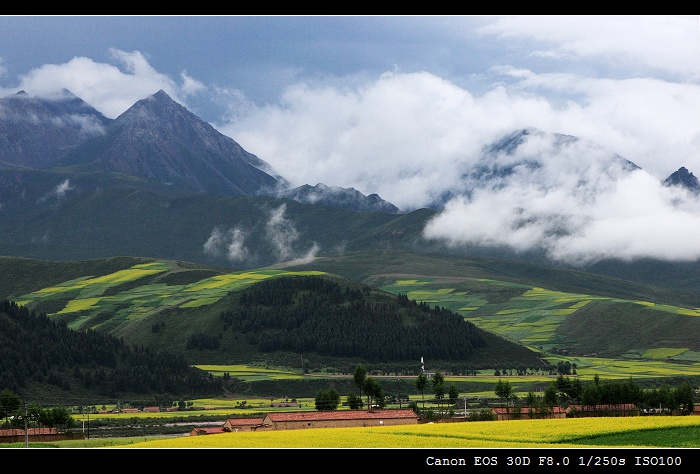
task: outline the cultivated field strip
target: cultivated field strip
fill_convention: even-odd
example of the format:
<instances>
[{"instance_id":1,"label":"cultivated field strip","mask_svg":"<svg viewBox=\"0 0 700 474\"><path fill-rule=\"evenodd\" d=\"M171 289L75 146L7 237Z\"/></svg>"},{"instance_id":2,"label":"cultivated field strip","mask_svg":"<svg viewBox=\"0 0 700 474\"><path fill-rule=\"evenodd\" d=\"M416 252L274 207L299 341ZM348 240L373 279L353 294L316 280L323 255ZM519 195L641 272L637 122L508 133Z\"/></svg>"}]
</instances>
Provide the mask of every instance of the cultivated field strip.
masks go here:
<instances>
[{"instance_id":1,"label":"cultivated field strip","mask_svg":"<svg viewBox=\"0 0 700 474\"><path fill-rule=\"evenodd\" d=\"M633 432L648 440L644 445L616 445L616 447L645 447L664 446L664 433L672 433L676 429L700 429L700 417L689 416L681 417L663 417L631 417L522 420L491 422L440 423L402 426L391 426L352 428L324 428L300 430L227 433L203 436L188 436L137 443L120 447L145 448L354 448L458 448L483 447L510 448L547 447L593 447L597 438L603 439L609 436L624 436ZM695 445L686 447L700 447L700 438Z\"/></svg>"}]
</instances>

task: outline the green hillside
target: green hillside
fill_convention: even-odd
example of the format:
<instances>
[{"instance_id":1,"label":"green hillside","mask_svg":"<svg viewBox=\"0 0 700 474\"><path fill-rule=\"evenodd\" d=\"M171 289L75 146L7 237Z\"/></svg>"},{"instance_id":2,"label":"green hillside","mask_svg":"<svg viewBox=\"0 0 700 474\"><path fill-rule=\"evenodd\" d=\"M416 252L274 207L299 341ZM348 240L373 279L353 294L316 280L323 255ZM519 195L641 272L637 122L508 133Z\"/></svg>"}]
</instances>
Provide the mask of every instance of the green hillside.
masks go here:
<instances>
[{"instance_id":1,"label":"green hillside","mask_svg":"<svg viewBox=\"0 0 700 474\"><path fill-rule=\"evenodd\" d=\"M129 345L160 353L179 353L191 365L214 367L286 367L298 371L350 373L359 362L385 373L416 373L419 357L426 357L430 368L459 376L477 368L482 376L497 370L533 369L543 375L563 361L573 365L586 380L598 375L607 379L697 377L700 373L699 310L673 291L584 273L490 259L465 259L387 251L331 258L243 271L234 271L179 261L124 257L69 262L0 257L0 298L14 301L80 333L90 330L116 337ZM320 279L328 286L318 290L300 288L284 296L291 282L297 278ZM467 330L456 343L450 338L471 325L479 330L479 337L470 343ZM272 381L256 386L257 393L276 393L284 389ZM452 329L441 325L457 314L466 326ZM468 348L467 353L444 353L445 348ZM401 308L399 302L415 302L416 308ZM416 334L436 336L416 343ZM302 385L298 393L311 393L310 385ZM333 294L340 294L333 303L325 298Z\"/></svg>"},{"instance_id":2,"label":"green hillside","mask_svg":"<svg viewBox=\"0 0 700 474\"><path fill-rule=\"evenodd\" d=\"M664 288L581 272L496 259L464 258L435 254L383 253L375 252L336 257L318 258L311 264L288 266L291 271L312 268L345 275L394 294L407 294L409 298L443 306L459 313L479 327L542 351L557 355L648 360L655 359L681 364L700 362L700 342L696 336L700 330L700 302L693 297Z\"/></svg>"},{"instance_id":3,"label":"green hillside","mask_svg":"<svg viewBox=\"0 0 700 474\"><path fill-rule=\"evenodd\" d=\"M675 361L700 361L700 342L694 336L700 328L700 311L687 303L687 297L668 290L580 272L490 259L464 259L393 252L323 258L301 265L236 272L184 262L123 257L72 262L55 262L5 257L0 259L0 297L9 299L68 324L74 330L99 330L157 350L181 349L196 363L236 363L256 352L242 337L221 340L225 351L187 350L187 341L195 334L218 334L222 332L221 314L236 306L236 294L253 284L275 278L299 275L325 275L349 285L362 283L389 293L406 295L409 299L443 307L459 314L476 326L537 350L559 355L638 358L649 358L653 353Z\"/></svg>"},{"instance_id":4,"label":"green hillside","mask_svg":"<svg viewBox=\"0 0 700 474\"><path fill-rule=\"evenodd\" d=\"M158 351L175 351L183 354L191 364L224 364L249 363L299 367L300 355L313 369L329 365L346 367L370 360L374 365L391 364L397 370L415 370L419 358L424 354L450 368L457 364L474 368L511 366L544 367L540 355L518 343L478 329L447 308L439 311L427 305L409 305L389 293L346 278L313 270L291 271L271 268L227 273L218 270L175 261L136 259L114 259L83 262L84 269L95 273L79 275L74 263L66 271L67 280L48 278L58 272L35 260L6 258L0 260L2 267L25 273L42 273L31 289L27 279L14 284L7 278L8 298L31 310L43 313L77 331L94 330L115 336L130 344ZM292 277L321 277L329 285L325 290L298 289L299 296L282 303L260 303L253 309L266 316L253 328L241 318L242 299L251 291L273 294L288 285ZM328 302L330 287L343 289L332 302ZM454 315L458 326L443 327ZM285 339L290 343L273 345L273 336L277 341ZM479 334L473 340L470 334L475 331Z\"/></svg>"}]
</instances>

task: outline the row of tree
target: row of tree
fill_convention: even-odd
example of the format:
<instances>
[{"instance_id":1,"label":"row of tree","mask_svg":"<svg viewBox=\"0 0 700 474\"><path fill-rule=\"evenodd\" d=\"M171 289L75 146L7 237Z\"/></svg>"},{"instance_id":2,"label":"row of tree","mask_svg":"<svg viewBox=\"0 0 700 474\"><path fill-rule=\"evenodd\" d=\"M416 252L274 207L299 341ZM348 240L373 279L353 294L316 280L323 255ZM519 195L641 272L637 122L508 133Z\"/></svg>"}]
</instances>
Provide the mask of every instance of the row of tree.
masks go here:
<instances>
[{"instance_id":1,"label":"row of tree","mask_svg":"<svg viewBox=\"0 0 700 474\"><path fill-rule=\"evenodd\" d=\"M567 406L571 404L580 404L586 406L632 404L641 408L659 408L668 412L692 412L694 407L694 391L688 382L683 382L676 388L665 385L659 388L643 389L632 380L603 382L597 374L592 381L584 383L578 378L573 379L559 374L556 380L551 382L540 397L530 390L524 400L518 400L509 381L500 378L494 388L495 395L503 401L506 408L526 406L533 409L545 409L555 406ZM422 371L415 380L416 389L421 393L423 414L426 414L425 405L425 393L428 388L432 393L432 403L437 402L438 417L443 416L453 409L459 398L459 391L454 383L446 384L444 375L439 371L429 377ZM364 405L362 394L367 395L367 407L385 407L386 399L382 386L374 379L370 377L364 365L358 364L355 369L353 376L355 384L360 391L360 397L351 392L346 399L350 409L361 409ZM340 396L334 388L320 390L316 398L316 409L321 410L336 410L340 403ZM417 403L413 402L409 405L418 413Z\"/></svg>"},{"instance_id":2,"label":"row of tree","mask_svg":"<svg viewBox=\"0 0 700 474\"><path fill-rule=\"evenodd\" d=\"M549 384L540 398L534 392L528 392L523 404L528 407L547 406L567 406L571 404L578 404L586 406L607 405L633 404L638 407L653 409L657 408L671 412L677 411L692 412L694 407L694 392L689 382L683 382L677 387L673 388L667 385L651 389L643 389L630 378L624 381L613 381L603 382L597 374L592 381L584 383L578 378L571 379L560 374L556 380ZM502 399L506 407L513 405L517 402L509 381L500 379L494 389L496 396Z\"/></svg>"},{"instance_id":3,"label":"row of tree","mask_svg":"<svg viewBox=\"0 0 700 474\"><path fill-rule=\"evenodd\" d=\"M72 428L75 424L75 420L72 418L71 413L67 408L62 406L50 407L42 407L34 403L28 404L24 402L13 392L7 389L0 391L0 426L8 428L23 428L32 426L65 428Z\"/></svg>"}]
</instances>

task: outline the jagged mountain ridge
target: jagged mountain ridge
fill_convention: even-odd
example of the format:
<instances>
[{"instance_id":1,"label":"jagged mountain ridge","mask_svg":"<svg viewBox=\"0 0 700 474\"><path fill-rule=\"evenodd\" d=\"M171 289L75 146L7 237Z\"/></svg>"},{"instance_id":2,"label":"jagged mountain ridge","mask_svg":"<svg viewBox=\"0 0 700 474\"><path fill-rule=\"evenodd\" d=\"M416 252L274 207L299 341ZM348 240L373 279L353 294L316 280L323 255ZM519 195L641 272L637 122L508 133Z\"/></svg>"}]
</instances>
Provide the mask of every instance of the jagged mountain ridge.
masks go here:
<instances>
[{"instance_id":1,"label":"jagged mountain ridge","mask_svg":"<svg viewBox=\"0 0 700 474\"><path fill-rule=\"evenodd\" d=\"M57 169L64 173L106 172L124 174L171 186L175 193L197 193L235 195L277 194L281 190L288 190L290 199L299 198L308 203L300 188L291 191L286 180L274 171L268 163L243 149L237 142L221 133L173 100L162 90L136 103L114 120L108 118L65 89L61 95L54 97L30 97L25 91L0 99L0 166L18 169ZM327 193L321 199L325 205L349 209L388 211L394 206L376 196L365 196L351 189L346 192ZM320 196L329 189L318 188L316 195Z\"/></svg>"},{"instance_id":2,"label":"jagged mountain ridge","mask_svg":"<svg viewBox=\"0 0 700 474\"><path fill-rule=\"evenodd\" d=\"M243 149L237 142L221 133L173 100L162 90L138 102L114 120L107 118L69 91L64 89L61 94L50 97L31 97L25 91L0 99L0 164L33 169L68 168L75 172L118 172L170 185L178 192L242 195L267 194L309 204L320 204L359 211L403 212L375 194L366 196L354 189L318 183L315 187L307 184L291 189L285 179L274 171L268 163ZM500 182L522 169L536 170L542 166L542 156L514 157L525 141L534 137L549 137L554 154L581 141L578 137L554 133L547 134L533 128L519 130L484 148L481 157L474 163L465 163L458 188L445 191L426 207L440 211L448 201L458 195L469 197L473 190L485 186L497 187ZM682 185L692 191L700 188L693 175L683 167L665 180L666 184ZM610 160L631 171L639 168L636 164L617 155L609 154Z\"/></svg>"},{"instance_id":3,"label":"jagged mountain ridge","mask_svg":"<svg viewBox=\"0 0 700 474\"><path fill-rule=\"evenodd\" d=\"M348 209L360 212L371 211L379 211L393 214L397 214L401 212L399 208L388 202L383 200L376 194L371 194L366 196L353 188L345 188L334 186L328 186L319 182L316 186L304 185L291 189L287 189L274 193L278 197L292 199L301 203L310 204L320 204L332 207L336 207Z\"/></svg>"}]
</instances>

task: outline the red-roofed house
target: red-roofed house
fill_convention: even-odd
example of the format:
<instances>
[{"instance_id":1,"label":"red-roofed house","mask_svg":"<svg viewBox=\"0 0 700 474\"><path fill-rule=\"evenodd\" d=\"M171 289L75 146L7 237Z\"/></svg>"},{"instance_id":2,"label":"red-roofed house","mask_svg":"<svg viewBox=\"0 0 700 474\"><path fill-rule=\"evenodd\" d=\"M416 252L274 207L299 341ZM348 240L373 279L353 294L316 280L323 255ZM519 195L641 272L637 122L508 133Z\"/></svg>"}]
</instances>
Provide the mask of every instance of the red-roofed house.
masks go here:
<instances>
[{"instance_id":1,"label":"red-roofed house","mask_svg":"<svg viewBox=\"0 0 700 474\"><path fill-rule=\"evenodd\" d=\"M264 417L256 417L254 418L230 418L226 420L223 426L223 430L228 432L249 431L253 431L259 427L262 426Z\"/></svg>"},{"instance_id":2,"label":"red-roofed house","mask_svg":"<svg viewBox=\"0 0 700 474\"><path fill-rule=\"evenodd\" d=\"M150 412L152 413L157 412L161 412L160 407L156 406L149 406L143 408L143 412Z\"/></svg>"},{"instance_id":3,"label":"red-roofed house","mask_svg":"<svg viewBox=\"0 0 700 474\"><path fill-rule=\"evenodd\" d=\"M605 417L616 416L636 416L640 415L640 409L634 404L610 404L588 405L570 405L566 410L569 417L603 416Z\"/></svg>"},{"instance_id":4,"label":"red-roofed house","mask_svg":"<svg viewBox=\"0 0 700 474\"><path fill-rule=\"evenodd\" d=\"M26 433L30 436L37 435L52 435L57 434L57 428L53 427L43 427L41 428L28 428ZM14 428L16 429L0 429L0 436L25 436L25 432L24 429Z\"/></svg>"},{"instance_id":5,"label":"red-roofed house","mask_svg":"<svg viewBox=\"0 0 700 474\"><path fill-rule=\"evenodd\" d=\"M255 430L282 430L316 428L333 427L358 427L418 424L420 419L418 415L411 409L379 409L370 411L360 410L353 410L294 412L270 412L263 419L262 425Z\"/></svg>"}]
</instances>

